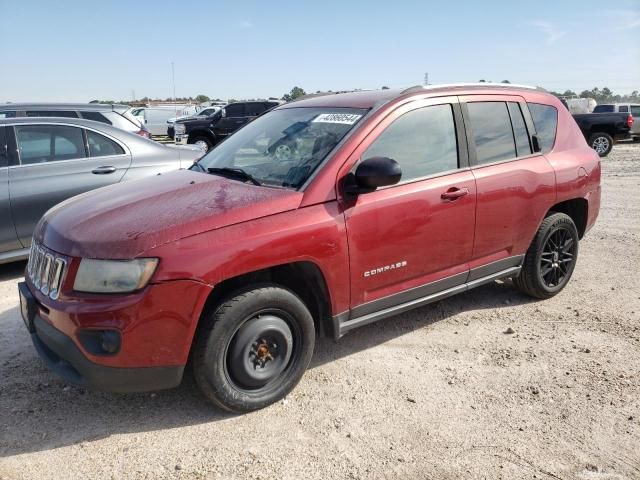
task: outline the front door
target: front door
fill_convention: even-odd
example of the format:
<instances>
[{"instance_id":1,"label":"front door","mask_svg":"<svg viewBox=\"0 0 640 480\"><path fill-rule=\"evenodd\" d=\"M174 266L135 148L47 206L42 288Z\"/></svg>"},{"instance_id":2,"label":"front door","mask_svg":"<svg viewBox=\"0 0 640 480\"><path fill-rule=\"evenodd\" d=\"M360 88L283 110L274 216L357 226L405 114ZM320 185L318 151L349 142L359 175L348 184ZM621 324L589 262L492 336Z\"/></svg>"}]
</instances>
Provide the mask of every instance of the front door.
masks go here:
<instances>
[{"instance_id":1,"label":"front door","mask_svg":"<svg viewBox=\"0 0 640 480\"><path fill-rule=\"evenodd\" d=\"M358 317L437 293L464 284L468 273L467 263L471 256L474 230L476 191L474 178L467 165L467 154L459 106L455 96L413 103L399 108L377 126L350 158L364 159L381 156L395 159L403 169L399 184L361 195L350 202L345 196L345 214L349 246L351 285L351 317Z\"/></svg>"},{"instance_id":2,"label":"front door","mask_svg":"<svg viewBox=\"0 0 640 480\"><path fill-rule=\"evenodd\" d=\"M230 104L224 107L224 116L214 125L214 132L216 137L223 138L235 132L239 128L247 122L247 118L245 115L245 105L240 103L235 104Z\"/></svg>"},{"instance_id":3,"label":"front door","mask_svg":"<svg viewBox=\"0 0 640 480\"><path fill-rule=\"evenodd\" d=\"M3 253L22 248L20 242L18 241L13 220L11 214L9 195L8 173L9 169L8 164L9 160L8 155L8 148L6 142L5 127L0 126L0 258L2 258Z\"/></svg>"},{"instance_id":4,"label":"front door","mask_svg":"<svg viewBox=\"0 0 640 480\"><path fill-rule=\"evenodd\" d=\"M131 157L118 142L90 129L85 130L76 126L48 124L20 124L13 127L13 132L6 132L15 136L9 140L15 141L18 164L9 168L9 189L13 216L19 240L25 248L30 245L31 237L35 225L48 209L68 198L93 189L119 182L131 164Z\"/></svg>"}]
</instances>

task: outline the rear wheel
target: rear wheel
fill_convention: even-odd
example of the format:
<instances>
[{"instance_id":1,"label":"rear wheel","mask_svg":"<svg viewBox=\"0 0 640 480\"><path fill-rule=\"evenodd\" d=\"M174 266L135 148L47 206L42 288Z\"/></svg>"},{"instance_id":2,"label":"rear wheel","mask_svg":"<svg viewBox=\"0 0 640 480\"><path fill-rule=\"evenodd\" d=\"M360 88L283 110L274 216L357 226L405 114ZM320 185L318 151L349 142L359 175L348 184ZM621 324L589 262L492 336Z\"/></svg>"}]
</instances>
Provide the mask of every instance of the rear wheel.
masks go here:
<instances>
[{"instance_id":1,"label":"rear wheel","mask_svg":"<svg viewBox=\"0 0 640 480\"><path fill-rule=\"evenodd\" d=\"M591 134L589 141L589 145L597 152L600 157L606 157L610 152L613 146L613 138L609 134L602 132Z\"/></svg>"},{"instance_id":2,"label":"rear wheel","mask_svg":"<svg viewBox=\"0 0 640 480\"><path fill-rule=\"evenodd\" d=\"M552 297L558 293L565 287L572 275L577 259L579 238L577 229L571 217L562 213L554 213L545 218L526 254L524 264L519 276L514 279L514 284L522 291L531 296L542 299Z\"/></svg>"},{"instance_id":3,"label":"rear wheel","mask_svg":"<svg viewBox=\"0 0 640 480\"><path fill-rule=\"evenodd\" d=\"M194 137L189 137L188 142L189 144L193 144L199 147L204 151L206 152L207 151L213 146L213 142L208 138L204 136L196 136Z\"/></svg>"},{"instance_id":4,"label":"rear wheel","mask_svg":"<svg viewBox=\"0 0 640 480\"><path fill-rule=\"evenodd\" d=\"M312 357L315 340L315 331L312 316L302 300L290 291L275 285L268 285L237 293L222 303L206 318L196 340L193 357L193 367L196 380L204 395L214 404L227 410L240 413L263 408L281 399L291 391L301 378Z\"/></svg>"}]
</instances>

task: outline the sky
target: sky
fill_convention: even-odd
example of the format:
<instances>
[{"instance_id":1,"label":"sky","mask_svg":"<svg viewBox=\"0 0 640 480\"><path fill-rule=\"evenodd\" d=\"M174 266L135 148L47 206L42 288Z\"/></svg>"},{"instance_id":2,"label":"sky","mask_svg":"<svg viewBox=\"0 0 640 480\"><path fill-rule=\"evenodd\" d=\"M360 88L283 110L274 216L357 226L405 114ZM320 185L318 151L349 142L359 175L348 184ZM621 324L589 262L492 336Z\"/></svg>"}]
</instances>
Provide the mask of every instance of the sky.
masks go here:
<instances>
[{"instance_id":1,"label":"sky","mask_svg":"<svg viewBox=\"0 0 640 480\"><path fill-rule=\"evenodd\" d=\"M559 91L608 87L617 94L640 90L640 0L595 1L591 0L519 1L364 1L330 0L316 1L118 0L87 1L65 0L0 0L0 101L89 101L93 99L127 100L145 97L173 97L172 62L175 70L175 92L178 97L202 95L225 99L280 97L297 84L308 92L410 86L423 83L427 71L429 84L504 80Z\"/></svg>"}]
</instances>

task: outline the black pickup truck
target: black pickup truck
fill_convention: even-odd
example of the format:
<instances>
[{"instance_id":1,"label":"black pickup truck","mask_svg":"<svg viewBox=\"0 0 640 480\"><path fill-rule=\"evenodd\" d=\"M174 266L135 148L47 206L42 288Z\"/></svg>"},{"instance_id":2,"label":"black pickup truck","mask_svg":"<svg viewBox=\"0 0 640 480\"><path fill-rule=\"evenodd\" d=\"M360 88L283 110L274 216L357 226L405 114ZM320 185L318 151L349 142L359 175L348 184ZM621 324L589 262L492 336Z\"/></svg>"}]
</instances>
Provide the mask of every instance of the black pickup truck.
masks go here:
<instances>
[{"instance_id":1,"label":"black pickup truck","mask_svg":"<svg viewBox=\"0 0 640 480\"><path fill-rule=\"evenodd\" d=\"M615 143L619 140L627 139L631 138L630 132L633 121L633 117L628 113L591 113L587 114L574 114L573 117L580 128L588 143L598 154L601 158L607 156Z\"/></svg>"},{"instance_id":2,"label":"black pickup truck","mask_svg":"<svg viewBox=\"0 0 640 480\"><path fill-rule=\"evenodd\" d=\"M174 128L176 144L196 144L206 151L247 123L263 113L279 105L279 101L250 101L232 103L227 105L221 110L209 117L201 118L195 117L176 121Z\"/></svg>"}]
</instances>

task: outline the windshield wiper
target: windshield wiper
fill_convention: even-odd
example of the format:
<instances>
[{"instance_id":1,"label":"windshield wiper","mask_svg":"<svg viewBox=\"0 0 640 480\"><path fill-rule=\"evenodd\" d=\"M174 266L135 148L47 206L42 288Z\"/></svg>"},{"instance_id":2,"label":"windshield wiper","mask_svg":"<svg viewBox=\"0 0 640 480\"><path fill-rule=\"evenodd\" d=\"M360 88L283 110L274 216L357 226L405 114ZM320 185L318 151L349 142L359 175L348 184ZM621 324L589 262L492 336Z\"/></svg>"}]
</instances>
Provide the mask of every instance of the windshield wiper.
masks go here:
<instances>
[{"instance_id":1,"label":"windshield wiper","mask_svg":"<svg viewBox=\"0 0 640 480\"><path fill-rule=\"evenodd\" d=\"M200 165L198 161L195 161L192 165L192 167L196 167L200 170L205 173L207 173L207 170L201 165Z\"/></svg>"},{"instance_id":2,"label":"windshield wiper","mask_svg":"<svg viewBox=\"0 0 640 480\"><path fill-rule=\"evenodd\" d=\"M259 186L263 185L260 182L247 172L240 168L222 167L210 167L206 170L210 173L219 175L224 177L241 180L249 181L255 185Z\"/></svg>"}]
</instances>

